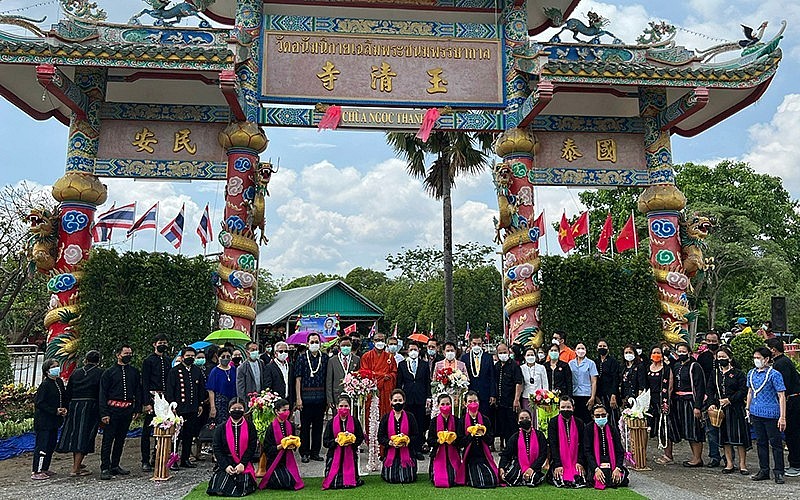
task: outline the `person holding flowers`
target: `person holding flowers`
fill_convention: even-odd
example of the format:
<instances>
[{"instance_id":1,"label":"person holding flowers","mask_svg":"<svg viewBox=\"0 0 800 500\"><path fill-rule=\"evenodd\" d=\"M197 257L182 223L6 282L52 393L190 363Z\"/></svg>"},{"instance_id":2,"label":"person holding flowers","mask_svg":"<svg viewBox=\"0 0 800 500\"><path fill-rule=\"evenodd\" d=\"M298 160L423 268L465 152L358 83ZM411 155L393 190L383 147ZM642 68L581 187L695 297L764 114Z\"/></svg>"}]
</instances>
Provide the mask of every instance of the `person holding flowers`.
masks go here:
<instances>
[{"instance_id":1,"label":"person holding flowers","mask_svg":"<svg viewBox=\"0 0 800 500\"><path fill-rule=\"evenodd\" d=\"M267 458L268 468L259 485L259 489L290 490L299 490L304 487L295 458L295 451L300 445L300 438L294 434L294 430L290 418L291 414L288 400L279 398L274 405L275 417L265 434L262 448Z\"/></svg>"},{"instance_id":2,"label":"person holding flowers","mask_svg":"<svg viewBox=\"0 0 800 500\"><path fill-rule=\"evenodd\" d=\"M378 429L378 442L386 451L381 470L381 478L388 483L397 484L406 484L415 482L417 477L417 462L410 445L415 441L418 435L418 429L416 420L413 414L405 411L405 392L401 389L394 389L391 394L392 411L382 417Z\"/></svg>"},{"instance_id":3,"label":"person holding flowers","mask_svg":"<svg viewBox=\"0 0 800 500\"><path fill-rule=\"evenodd\" d=\"M433 376L442 369L449 368L451 372L460 371L465 374L467 370L465 363L462 361L457 359L457 348L455 343L447 341L444 345L444 359L435 363L434 367Z\"/></svg>"},{"instance_id":4,"label":"person holding flowers","mask_svg":"<svg viewBox=\"0 0 800 500\"><path fill-rule=\"evenodd\" d=\"M586 486L585 460L582 445L582 440L584 425L580 419L574 416L575 402L570 396L562 396L559 401L559 414L551 419L548 425L548 439L550 451L550 479L556 487L563 487L580 488Z\"/></svg>"},{"instance_id":5,"label":"person holding flowers","mask_svg":"<svg viewBox=\"0 0 800 500\"><path fill-rule=\"evenodd\" d=\"M521 409L517 416L518 432L512 435L506 445L504 451L500 453L499 476L500 480L509 486L537 486L544 481L545 475L542 469L548 455L547 441L543 433L533 427L533 416L529 410Z\"/></svg>"},{"instance_id":6,"label":"person holding flowers","mask_svg":"<svg viewBox=\"0 0 800 500\"><path fill-rule=\"evenodd\" d=\"M466 396L467 406L467 412L464 417L462 425L463 432L459 440L459 445L463 450L462 466L464 470L465 484L475 488L496 488L499 484L498 470L489 447L493 440L491 421L479 411L480 406L478 393L470 389Z\"/></svg>"},{"instance_id":7,"label":"person holding flowers","mask_svg":"<svg viewBox=\"0 0 800 500\"><path fill-rule=\"evenodd\" d=\"M461 466L460 454L456 445L456 441L463 429L459 424L458 418L453 414L452 397L446 393L442 393L437 396L438 414L431 421L428 434L428 444L431 450L430 473L431 480L436 488L447 488L465 484L464 472Z\"/></svg>"},{"instance_id":8,"label":"person holding flowers","mask_svg":"<svg viewBox=\"0 0 800 500\"><path fill-rule=\"evenodd\" d=\"M216 427L213 439L213 448L215 460L215 466L208 484L206 493L212 496L235 497L243 497L257 490L255 471L251 462L257 458L258 438L256 429L250 421L244 418L245 410L245 401L235 396L228 402L228 413L229 417L225 423Z\"/></svg>"},{"instance_id":9,"label":"person holding flowers","mask_svg":"<svg viewBox=\"0 0 800 500\"><path fill-rule=\"evenodd\" d=\"M595 489L601 489L623 487L627 486L629 482L629 471L624 465L624 450L619 432L614 424L609 425L609 412L603 403L599 403L594 406L592 411L593 423L586 425L583 434L583 452L593 484Z\"/></svg>"},{"instance_id":10,"label":"person holding flowers","mask_svg":"<svg viewBox=\"0 0 800 500\"><path fill-rule=\"evenodd\" d=\"M363 485L363 481L358 476L358 448L364 440L364 434L360 422L351 413L352 402L347 395L341 394L337 402L337 412L327 424L323 436L323 444L327 450L325 476L322 486L322 490L351 488Z\"/></svg>"}]
</instances>

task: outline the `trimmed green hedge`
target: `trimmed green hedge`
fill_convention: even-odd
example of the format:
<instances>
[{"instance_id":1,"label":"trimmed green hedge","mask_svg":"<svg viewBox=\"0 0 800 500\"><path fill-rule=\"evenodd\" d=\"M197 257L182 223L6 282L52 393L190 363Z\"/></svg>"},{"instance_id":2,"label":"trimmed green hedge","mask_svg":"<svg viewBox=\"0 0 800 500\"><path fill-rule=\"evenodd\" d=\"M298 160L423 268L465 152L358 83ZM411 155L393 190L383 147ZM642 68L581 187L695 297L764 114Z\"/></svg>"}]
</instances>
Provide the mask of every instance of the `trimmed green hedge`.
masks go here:
<instances>
[{"instance_id":1,"label":"trimmed green hedge","mask_svg":"<svg viewBox=\"0 0 800 500\"><path fill-rule=\"evenodd\" d=\"M83 306L80 322L80 355L92 349L100 350L105 366L112 362L114 346L122 341L130 342L134 351L134 363L138 365L152 350L152 337L160 332L167 333L172 349L205 338L212 330L216 300L211 278L215 265L201 257L189 258L185 256L143 252L118 254L115 250L94 249L85 267L80 289Z\"/></svg>"},{"instance_id":2,"label":"trimmed green hedge","mask_svg":"<svg viewBox=\"0 0 800 500\"><path fill-rule=\"evenodd\" d=\"M603 337L608 341L611 354L620 360L625 344L639 342L646 351L661 339L657 286L644 251L641 255L617 255L613 259L596 255L591 257L576 255L565 258L557 256L545 256L542 260L542 293L541 312L542 326L545 332L545 343L549 343L552 331L561 330L567 332L567 344L573 348L578 342L585 342L590 357L596 357L596 342Z\"/></svg>"}]
</instances>

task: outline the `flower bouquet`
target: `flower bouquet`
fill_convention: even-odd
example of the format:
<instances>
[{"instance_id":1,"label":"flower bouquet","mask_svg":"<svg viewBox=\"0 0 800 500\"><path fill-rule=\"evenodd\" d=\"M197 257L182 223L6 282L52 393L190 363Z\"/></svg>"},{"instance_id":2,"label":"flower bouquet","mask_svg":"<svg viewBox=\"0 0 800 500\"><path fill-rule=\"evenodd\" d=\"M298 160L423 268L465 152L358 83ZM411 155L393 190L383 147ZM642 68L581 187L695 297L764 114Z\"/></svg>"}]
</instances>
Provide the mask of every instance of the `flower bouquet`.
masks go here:
<instances>
[{"instance_id":1,"label":"flower bouquet","mask_svg":"<svg viewBox=\"0 0 800 500\"><path fill-rule=\"evenodd\" d=\"M625 460L630 466L636 470L648 470L647 463L647 452L646 450L648 438L648 424L647 417L651 415L648 413L650 404L650 390L645 390L638 397L629 399L629 407L624 409L622 412L623 419L620 419L619 426L625 450Z\"/></svg>"},{"instance_id":2,"label":"flower bouquet","mask_svg":"<svg viewBox=\"0 0 800 500\"><path fill-rule=\"evenodd\" d=\"M368 470L374 471L379 469L379 446L377 442L377 430L380 418L379 411L379 395L376 381L368 377L367 373L353 372L345 375L342 381L343 392L349 396L356 402L359 420L365 425L369 423L368 428L369 434L366 440L368 447ZM368 398L370 402L369 409L367 405Z\"/></svg>"},{"instance_id":3,"label":"flower bouquet","mask_svg":"<svg viewBox=\"0 0 800 500\"><path fill-rule=\"evenodd\" d=\"M154 435L158 443L156 448L157 454L154 471L153 480L159 481L169 479L169 468L178 461L180 457L177 452L177 442L184 419L173 412L177 407L176 402L168 403L161 394L157 393L154 396L153 406L154 416L151 424L154 428Z\"/></svg>"},{"instance_id":4,"label":"flower bouquet","mask_svg":"<svg viewBox=\"0 0 800 500\"><path fill-rule=\"evenodd\" d=\"M460 370L446 367L436 370L432 383L432 393L434 398L441 394L449 394L453 403L453 414L460 417L463 416L464 406L464 396L468 390L469 386L469 379L465 373ZM435 417L438 413L438 408L434 405L432 417Z\"/></svg>"},{"instance_id":5,"label":"flower bouquet","mask_svg":"<svg viewBox=\"0 0 800 500\"><path fill-rule=\"evenodd\" d=\"M274 405L281 397L277 394L268 390L264 390L259 393L251 393L249 404L250 412L253 423L257 430L259 436L263 436L276 416Z\"/></svg>"},{"instance_id":6,"label":"flower bouquet","mask_svg":"<svg viewBox=\"0 0 800 500\"><path fill-rule=\"evenodd\" d=\"M553 391L542 389L537 389L529 398L532 407L536 409L537 424L537 428L546 435L549 420L558 414L559 391Z\"/></svg>"}]
</instances>

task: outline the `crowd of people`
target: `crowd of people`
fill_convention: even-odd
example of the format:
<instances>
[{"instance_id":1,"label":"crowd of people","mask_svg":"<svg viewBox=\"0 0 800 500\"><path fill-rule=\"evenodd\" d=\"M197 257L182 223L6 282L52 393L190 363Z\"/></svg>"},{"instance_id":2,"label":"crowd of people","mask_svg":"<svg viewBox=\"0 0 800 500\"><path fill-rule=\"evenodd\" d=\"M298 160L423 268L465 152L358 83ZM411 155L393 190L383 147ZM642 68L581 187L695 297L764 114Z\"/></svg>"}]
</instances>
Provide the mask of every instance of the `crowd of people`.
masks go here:
<instances>
[{"instance_id":1,"label":"crowd of people","mask_svg":"<svg viewBox=\"0 0 800 500\"><path fill-rule=\"evenodd\" d=\"M173 468L193 468L192 447L207 432L215 465L207 490L210 495L243 496L258 488L299 489L304 486L294 451L302 463L325 462L324 490L361 486L357 456L372 421L360 421L352 399L343 391L342 380L353 371L377 382L381 418L377 428L382 478L391 484L416 482L419 462L427 460L430 480L435 487L535 486L547 481L558 487L614 488L629 484L619 420L625 407L644 391L650 390L649 429L663 452L656 462L663 465L674 463L673 445L686 439L692 452L683 467L721 467L721 473L749 475L754 481L800 476L800 377L778 338L770 338L752 353L754 368L736 366L733 354L714 331L707 334L699 352L693 353L688 344L658 344L645 353L639 345L625 345L620 361L613 356L605 339L597 342L592 359L584 342L568 345L566 332L555 332L548 345L526 348L499 343L490 354L481 335L473 335L461 357L455 343L410 342L401 355L402 340L375 333L372 348L362 353L358 338L339 337L333 348L324 353L321 338L313 332L291 360L289 345L280 341L264 353L255 341L243 348L213 346L202 352L184 346L174 366L165 334L153 339L153 351L143 362L141 372L131 365L133 350L125 343L116 348L114 364L102 371L99 353L91 350L65 386L56 362L47 359L43 366L45 377L35 396L35 447L32 479L49 479L52 452L73 453L72 476L90 475L82 460L93 451L99 425L103 427L100 480L130 473L119 463L132 418L142 412L141 470L152 471L155 451L151 444L154 396L163 394L185 421L180 431L181 454ZM259 435L248 413L249 397L266 389L278 394L274 420L264 435ZM461 416L451 394L432 392L434 376L446 369L463 372L470 379ZM530 397L540 389L559 393L558 413L541 422ZM759 470L751 474L745 457L751 446L751 429L757 443ZM258 482L254 465L263 453L267 460L266 474ZM789 468L784 465L784 439L789 452ZM704 442L708 441L708 463L703 460Z\"/></svg>"}]
</instances>

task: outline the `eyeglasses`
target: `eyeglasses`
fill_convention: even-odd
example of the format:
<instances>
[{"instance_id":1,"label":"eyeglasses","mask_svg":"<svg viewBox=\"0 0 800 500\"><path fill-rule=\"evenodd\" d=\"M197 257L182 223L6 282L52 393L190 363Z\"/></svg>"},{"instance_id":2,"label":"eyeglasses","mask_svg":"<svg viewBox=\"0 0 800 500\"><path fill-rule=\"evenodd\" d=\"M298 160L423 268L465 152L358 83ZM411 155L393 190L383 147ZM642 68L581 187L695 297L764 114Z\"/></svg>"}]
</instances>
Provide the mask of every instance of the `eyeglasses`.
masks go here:
<instances>
[{"instance_id":1,"label":"eyeglasses","mask_svg":"<svg viewBox=\"0 0 800 500\"><path fill-rule=\"evenodd\" d=\"M225 360L230 360L231 358L231 356L222 356L218 359Z\"/></svg>"},{"instance_id":2,"label":"eyeglasses","mask_svg":"<svg viewBox=\"0 0 800 500\"><path fill-rule=\"evenodd\" d=\"M604 418L608 416L605 412L604 414L595 414L594 417L597 418Z\"/></svg>"},{"instance_id":3,"label":"eyeglasses","mask_svg":"<svg viewBox=\"0 0 800 500\"><path fill-rule=\"evenodd\" d=\"M289 351L287 350L278 350L275 352L280 353L286 353Z\"/></svg>"}]
</instances>

